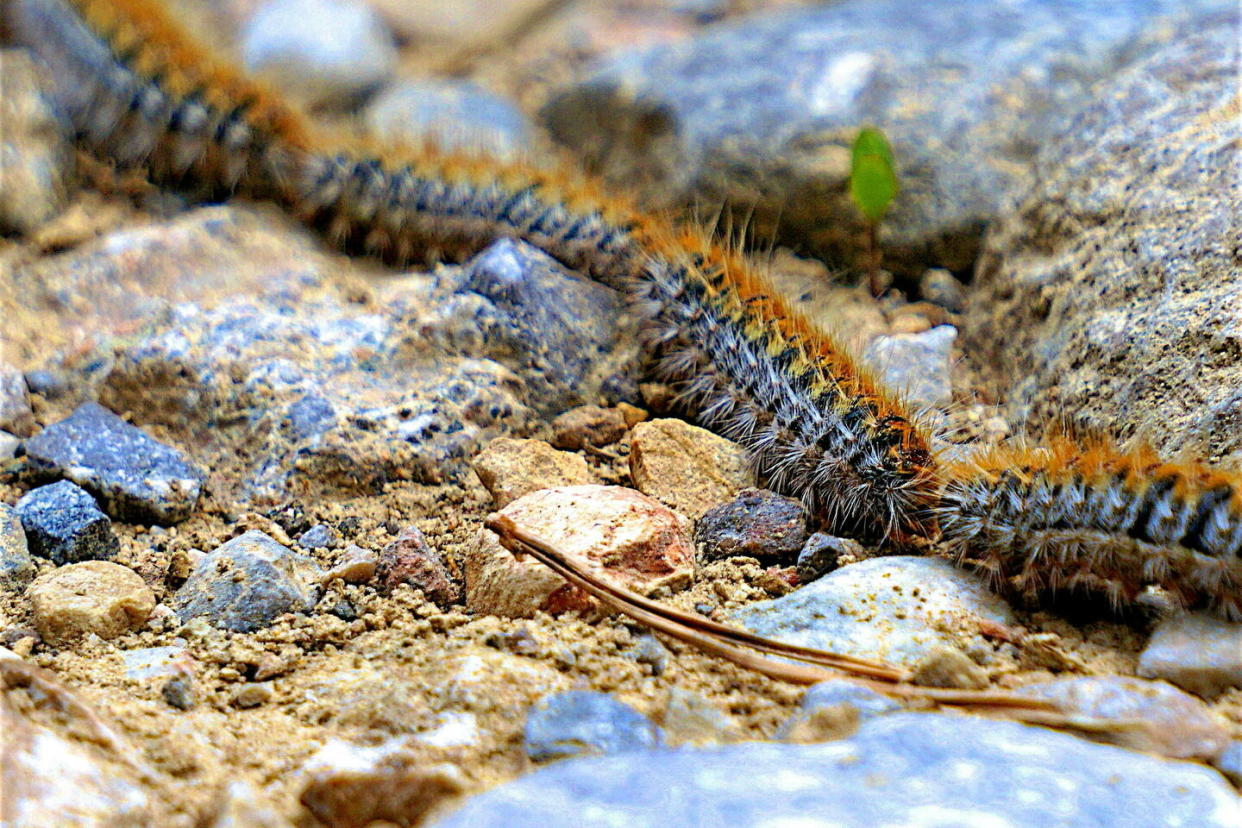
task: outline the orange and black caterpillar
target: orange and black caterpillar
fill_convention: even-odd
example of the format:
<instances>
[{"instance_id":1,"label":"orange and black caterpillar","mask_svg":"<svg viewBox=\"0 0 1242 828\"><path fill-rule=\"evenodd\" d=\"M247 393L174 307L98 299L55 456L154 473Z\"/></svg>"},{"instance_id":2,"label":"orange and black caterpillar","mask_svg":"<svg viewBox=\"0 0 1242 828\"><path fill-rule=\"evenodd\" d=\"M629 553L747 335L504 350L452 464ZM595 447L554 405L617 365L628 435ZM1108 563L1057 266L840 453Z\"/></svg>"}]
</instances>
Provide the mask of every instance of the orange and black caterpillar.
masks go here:
<instances>
[{"instance_id":1,"label":"orange and black caterpillar","mask_svg":"<svg viewBox=\"0 0 1242 828\"><path fill-rule=\"evenodd\" d=\"M645 322L643 337L656 377L672 385L685 412L747 447L762 478L776 491L801 498L828 527L873 537L941 537L961 559L977 560L997 577L1028 591L1083 589L1124 603L1149 585L1159 585L1190 606L1207 605L1232 618L1242 614L1242 480L1192 464L1164 465L1149 454L1061 442L1046 447L991 452L970 463L938 464L923 433L897 398L886 393L838 344L787 306L750 262L697 232L645 213L583 179L431 149L380 149L320 132L290 105L217 61L183 34L154 0L10 0L12 29L52 67L58 102L85 145L123 164L141 164L156 180L276 201L340 245L401 263L421 254L462 254L504 235L529 241L569 265L626 291Z\"/></svg>"}]
</instances>

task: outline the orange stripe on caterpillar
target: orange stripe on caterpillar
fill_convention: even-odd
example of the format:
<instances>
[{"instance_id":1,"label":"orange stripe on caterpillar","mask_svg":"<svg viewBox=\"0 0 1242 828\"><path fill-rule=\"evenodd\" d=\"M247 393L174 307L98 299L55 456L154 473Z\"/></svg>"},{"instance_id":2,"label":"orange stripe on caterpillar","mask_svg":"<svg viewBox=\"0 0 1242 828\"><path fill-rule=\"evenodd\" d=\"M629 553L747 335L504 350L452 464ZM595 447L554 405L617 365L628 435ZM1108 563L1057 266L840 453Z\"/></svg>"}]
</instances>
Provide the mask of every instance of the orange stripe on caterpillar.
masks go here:
<instances>
[{"instance_id":1,"label":"orange stripe on caterpillar","mask_svg":"<svg viewBox=\"0 0 1242 828\"><path fill-rule=\"evenodd\" d=\"M1130 603L1148 586L1160 586L1186 607L1206 607L1231 619L1242 619L1242 477L1193 463L1166 463L1147 448L1122 453L1105 440L1079 445L1060 437L1041 447L996 449L943 469L946 481L936 513L945 543L962 559L972 559L996 580L1033 595L1058 591L1080 591L1105 595L1115 608Z\"/></svg>"}]
</instances>

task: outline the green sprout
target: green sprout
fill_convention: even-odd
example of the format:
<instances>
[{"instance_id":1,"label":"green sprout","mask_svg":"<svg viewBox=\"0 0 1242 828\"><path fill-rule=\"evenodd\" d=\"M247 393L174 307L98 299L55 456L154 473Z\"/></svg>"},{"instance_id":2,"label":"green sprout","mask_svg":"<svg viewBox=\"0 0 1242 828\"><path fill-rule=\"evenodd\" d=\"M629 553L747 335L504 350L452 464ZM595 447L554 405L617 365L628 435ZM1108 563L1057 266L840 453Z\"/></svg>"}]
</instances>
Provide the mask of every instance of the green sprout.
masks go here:
<instances>
[{"instance_id":1,"label":"green sprout","mask_svg":"<svg viewBox=\"0 0 1242 828\"><path fill-rule=\"evenodd\" d=\"M880 293L879 279L880 251L878 243L878 225L885 215L898 190L898 182L890 145L883 133L876 128L863 127L852 145L849 191L852 199L867 222L869 283L873 296Z\"/></svg>"}]
</instances>

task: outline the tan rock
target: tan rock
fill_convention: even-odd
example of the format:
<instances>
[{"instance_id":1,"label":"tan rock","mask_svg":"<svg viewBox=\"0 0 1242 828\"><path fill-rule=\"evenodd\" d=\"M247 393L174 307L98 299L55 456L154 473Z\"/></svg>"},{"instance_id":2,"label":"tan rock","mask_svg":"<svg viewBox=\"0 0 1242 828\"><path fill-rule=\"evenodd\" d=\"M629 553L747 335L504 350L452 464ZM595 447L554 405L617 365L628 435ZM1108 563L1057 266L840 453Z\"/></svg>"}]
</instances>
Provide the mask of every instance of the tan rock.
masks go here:
<instances>
[{"instance_id":1,"label":"tan rock","mask_svg":"<svg viewBox=\"0 0 1242 828\"><path fill-rule=\"evenodd\" d=\"M503 437L491 441L474 459L473 468L483 484L492 494L496 508L502 508L524 495L543 489L597 483L596 479L581 456L557 450L541 440L507 438Z\"/></svg>"},{"instance_id":2,"label":"tan rock","mask_svg":"<svg viewBox=\"0 0 1242 828\"><path fill-rule=\"evenodd\" d=\"M675 419L660 419L638 424L632 431L630 463L631 476L637 488L693 519L697 519L710 508L731 499L742 489L754 485L754 477L749 469L744 448L706 430Z\"/></svg>"},{"instance_id":3,"label":"tan rock","mask_svg":"<svg viewBox=\"0 0 1242 828\"><path fill-rule=\"evenodd\" d=\"M104 639L111 639L143 625L155 607L155 596L138 575L126 567L108 561L88 561L61 567L35 580L26 591L32 605L35 625L44 640L54 645L66 644L88 633L94 633Z\"/></svg>"},{"instance_id":4,"label":"tan rock","mask_svg":"<svg viewBox=\"0 0 1242 828\"><path fill-rule=\"evenodd\" d=\"M621 586L644 594L662 586L676 587L687 583L692 576L694 551L689 520L651 498L628 488L587 485L542 490L518 499L499 513L549 540L570 557L590 567ZM519 559L503 547L491 530L481 529L473 549L466 555L465 568L468 609L510 617L527 617L539 610L555 614L572 610L588 612L598 610L596 602L530 557Z\"/></svg>"},{"instance_id":5,"label":"tan rock","mask_svg":"<svg viewBox=\"0 0 1242 828\"><path fill-rule=\"evenodd\" d=\"M625 414L618 408L606 408L599 406L578 406L556 417L552 424L553 432L552 445L559 449L579 450L589 446L601 447L617 443L629 428Z\"/></svg>"}]
</instances>

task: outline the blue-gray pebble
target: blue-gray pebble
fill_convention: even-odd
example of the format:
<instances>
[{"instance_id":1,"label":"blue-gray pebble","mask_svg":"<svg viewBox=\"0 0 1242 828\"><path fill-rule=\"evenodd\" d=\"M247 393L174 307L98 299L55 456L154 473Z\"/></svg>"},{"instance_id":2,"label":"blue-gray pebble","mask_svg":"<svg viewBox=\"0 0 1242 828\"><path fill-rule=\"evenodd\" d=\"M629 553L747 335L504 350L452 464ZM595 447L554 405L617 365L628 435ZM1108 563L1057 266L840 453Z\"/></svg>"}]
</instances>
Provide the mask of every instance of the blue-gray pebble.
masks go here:
<instances>
[{"instance_id":1,"label":"blue-gray pebble","mask_svg":"<svg viewBox=\"0 0 1242 828\"><path fill-rule=\"evenodd\" d=\"M551 695L542 699L529 711L524 733L527 754L534 761L546 761L588 755L607 755L630 751L653 749L662 743L659 728L633 708L604 693L588 691L569 691Z\"/></svg>"},{"instance_id":2,"label":"blue-gray pebble","mask_svg":"<svg viewBox=\"0 0 1242 828\"><path fill-rule=\"evenodd\" d=\"M57 565L93 560L114 560L119 550L119 542L113 531L111 521L98 507L94 498L87 492L70 481L64 480L28 491L17 501L16 510L25 531L30 550L35 555L51 559Z\"/></svg>"}]
</instances>

